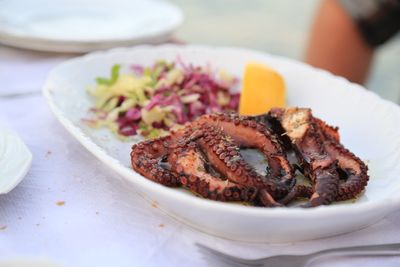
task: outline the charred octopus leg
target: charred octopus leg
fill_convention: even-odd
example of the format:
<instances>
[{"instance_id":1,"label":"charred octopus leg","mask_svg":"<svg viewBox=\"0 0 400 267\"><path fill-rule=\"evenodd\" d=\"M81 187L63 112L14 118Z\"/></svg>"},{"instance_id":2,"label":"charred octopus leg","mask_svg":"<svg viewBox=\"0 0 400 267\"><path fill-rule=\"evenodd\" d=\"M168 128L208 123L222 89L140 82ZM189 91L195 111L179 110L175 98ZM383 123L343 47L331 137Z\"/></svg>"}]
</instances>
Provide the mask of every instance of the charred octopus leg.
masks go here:
<instances>
[{"instance_id":1,"label":"charred octopus leg","mask_svg":"<svg viewBox=\"0 0 400 267\"><path fill-rule=\"evenodd\" d=\"M367 184L369 179L368 173L368 168L365 163L342 145L331 140L325 140L324 143L325 148L331 157L337 159L338 163L339 173L343 175L343 180L340 181L338 195L335 200L339 201L348 200L356 197L363 191Z\"/></svg>"},{"instance_id":2,"label":"charred octopus leg","mask_svg":"<svg viewBox=\"0 0 400 267\"><path fill-rule=\"evenodd\" d=\"M205 124L222 129L224 135L230 136L235 143L241 147L248 148L254 148L260 150L264 155L269 165L267 176L266 178L280 184L285 185L289 190L295 183L293 169L289 163L275 135L274 135L262 124L257 122L250 118L231 113L232 114L215 114L204 116L194 122L198 125Z\"/></svg>"},{"instance_id":3,"label":"charred octopus leg","mask_svg":"<svg viewBox=\"0 0 400 267\"><path fill-rule=\"evenodd\" d=\"M196 141L202 135L202 131L190 129L192 127L186 127L168 136L150 141L146 141L133 146L131 154L131 161L133 169L149 179L167 186L177 186L182 185L204 197L215 200L226 201L239 201L250 202L254 200L258 191L255 187L250 187L237 184L228 180L223 180L219 177L207 172L203 155Z\"/></svg>"},{"instance_id":4,"label":"charred octopus leg","mask_svg":"<svg viewBox=\"0 0 400 267\"><path fill-rule=\"evenodd\" d=\"M149 179L161 184L172 187L180 186L180 181L178 175L172 171L168 169L168 167L163 161L169 153L172 140L171 136L167 136L155 140L149 141L145 141L141 143L133 145L131 153L131 162L133 169L142 175Z\"/></svg>"},{"instance_id":5,"label":"charred octopus leg","mask_svg":"<svg viewBox=\"0 0 400 267\"><path fill-rule=\"evenodd\" d=\"M336 199L338 201L348 200L356 197L363 191L367 184L369 179L368 173L368 168L364 162L343 146L340 142L340 138L338 128L330 126L320 119L315 118L315 119L323 134L324 147L330 156L338 160L338 171L342 179L340 181L338 195Z\"/></svg>"},{"instance_id":6,"label":"charred octopus leg","mask_svg":"<svg viewBox=\"0 0 400 267\"><path fill-rule=\"evenodd\" d=\"M206 124L202 126L204 130L204 136L198 139L197 142L209 161L223 176L228 178L231 181L249 188L258 188L258 196L257 198L263 206L282 206L274 200L284 197L288 191L286 186L279 183L274 180L265 178L254 170L255 169L245 161L239 151L239 148L231 137L224 134L224 130L217 128L212 125Z\"/></svg>"},{"instance_id":7,"label":"charred octopus leg","mask_svg":"<svg viewBox=\"0 0 400 267\"><path fill-rule=\"evenodd\" d=\"M170 155L168 159L174 171L179 174L182 185L194 192L206 198L222 201L241 201L248 202L253 201L258 190L254 187L247 187L237 184L225 179L224 181L221 177L217 177L218 173L211 174L206 165L206 160L195 142L191 142L176 149Z\"/></svg>"},{"instance_id":8,"label":"charred octopus leg","mask_svg":"<svg viewBox=\"0 0 400 267\"><path fill-rule=\"evenodd\" d=\"M326 151L323 143L322 134L312 116L310 109L289 108L287 109L274 109L269 112L268 116L278 120L285 131L285 135L289 138L295 151L300 159L300 163L305 173L313 183L313 194L308 202L304 206L316 206L329 204L336 199L338 193L339 177L337 170L337 160ZM297 188L291 197L297 197L297 192L308 192L303 188ZM290 201L287 197L284 201Z\"/></svg>"},{"instance_id":9,"label":"charred octopus leg","mask_svg":"<svg viewBox=\"0 0 400 267\"><path fill-rule=\"evenodd\" d=\"M330 140L336 143L340 143L340 136L338 131L338 127L334 127L327 124L323 121L320 119L314 117L314 121L316 122L317 126L321 131L323 135L323 139L326 140L324 139Z\"/></svg>"}]
</instances>

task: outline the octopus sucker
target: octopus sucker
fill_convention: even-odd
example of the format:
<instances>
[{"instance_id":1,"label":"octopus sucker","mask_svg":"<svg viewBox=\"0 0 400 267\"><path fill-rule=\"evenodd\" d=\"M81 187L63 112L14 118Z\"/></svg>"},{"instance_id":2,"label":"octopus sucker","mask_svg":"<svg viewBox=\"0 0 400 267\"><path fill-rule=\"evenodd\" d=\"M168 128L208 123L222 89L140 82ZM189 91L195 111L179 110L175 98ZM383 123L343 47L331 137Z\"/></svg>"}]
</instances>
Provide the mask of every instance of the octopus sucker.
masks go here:
<instances>
[{"instance_id":1,"label":"octopus sucker","mask_svg":"<svg viewBox=\"0 0 400 267\"><path fill-rule=\"evenodd\" d=\"M302 108L275 108L266 114L254 117L242 116L232 113L204 115L167 136L139 143L132 147L131 158L132 168L145 177L155 182L172 187L182 186L202 197L220 201L238 201L266 207L278 207L288 205L293 199L304 198L309 200L301 207L313 207L356 197L363 191L368 182L367 166L357 157L341 144L338 128L331 126L322 120L313 116L310 109ZM257 172L255 168L247 162L240 152L242 148L256 149L262 153L268 165L266 172ZM297 184L295 170L309 179L311 185Z\"/></svg>"}]
</instances>

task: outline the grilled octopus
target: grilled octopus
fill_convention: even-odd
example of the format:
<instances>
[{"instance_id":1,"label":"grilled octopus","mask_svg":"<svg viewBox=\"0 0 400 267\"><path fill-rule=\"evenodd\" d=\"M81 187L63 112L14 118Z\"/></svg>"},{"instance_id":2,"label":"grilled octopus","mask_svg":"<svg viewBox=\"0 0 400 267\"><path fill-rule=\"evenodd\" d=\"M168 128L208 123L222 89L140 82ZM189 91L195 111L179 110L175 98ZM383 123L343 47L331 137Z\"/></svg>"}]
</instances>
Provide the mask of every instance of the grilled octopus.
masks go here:
<instances>
[{"instance_id":1,"label":"grilled octopus","mask_svg":"<svg viewBox=\"0 0 400 267\"><path fill-rule=\"evenodd\" d=\"M367 168L363 162L340 144L338 130L313 117L309 109L290 108L292 109L273 109L269 113L255 117L240 116L234 113L205 115L186 125L181 129L165 137L142 142L133 146L131 154L131 163L134 170L151 180L170 187L182 186L205 198L222 201L241 201L261 206L276 207L288 204L291 200L301 197L310 199L303 207L323 205L336 201L354 198L364 189L368 181ZM260 173L244 159L240 152L240 148L251 148L259 150L264 156L268 166L264 173ZM298 162L299 170L310 179L312 186L296 185L295 171L287 156L289 150L294 151Z\"/></svg>"}]
</instances>

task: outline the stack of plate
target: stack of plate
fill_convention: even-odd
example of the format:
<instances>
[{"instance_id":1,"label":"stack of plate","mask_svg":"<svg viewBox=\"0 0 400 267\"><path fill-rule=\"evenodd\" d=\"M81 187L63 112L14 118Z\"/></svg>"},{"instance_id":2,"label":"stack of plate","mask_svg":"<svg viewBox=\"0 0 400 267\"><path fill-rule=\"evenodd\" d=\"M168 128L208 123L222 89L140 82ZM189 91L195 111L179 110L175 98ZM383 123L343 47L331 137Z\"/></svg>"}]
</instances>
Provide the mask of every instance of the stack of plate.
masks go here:
<instances>
[{"instance_id":1,"label":"stack of plate","mask_svg":"<svg viewBox=\"0 0 400 267\"><path fill-rule=\"evenodd\" d=\"M159 43L167 41L183 20L183 16L181 10L175 6L160 0L115 0L111 1L79 0L65 0L61 1L39 0L34 1L24 0L2 0L0 4L0 43L18 47L36 50L62 52L85 52L119 46L125 46L143 43Z\"/></svg>"}]
</instances>

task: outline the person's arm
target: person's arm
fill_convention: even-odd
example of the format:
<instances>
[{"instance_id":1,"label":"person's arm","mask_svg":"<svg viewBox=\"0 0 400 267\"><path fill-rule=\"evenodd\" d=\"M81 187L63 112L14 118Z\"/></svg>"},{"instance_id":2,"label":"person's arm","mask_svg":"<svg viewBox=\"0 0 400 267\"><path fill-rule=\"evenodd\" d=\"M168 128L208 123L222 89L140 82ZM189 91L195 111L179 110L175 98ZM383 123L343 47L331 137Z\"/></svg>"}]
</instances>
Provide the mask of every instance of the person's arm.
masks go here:
<instances>
[{"instance_id":1,"label":"person's arm","mask_svg":"<svg viewBox=\"0 0 400 267\"><path fill-rule=\"evenodd\" d=\"M311 33L305 59L306 62L316 67L328 70L334 74L342 76L352 81L360 84L365 82L368 74L373 55L373 49L364 40L356 25L339 3L335 0L324 0L321 5L316 17Z\"/></svg>"}]
</instances>

